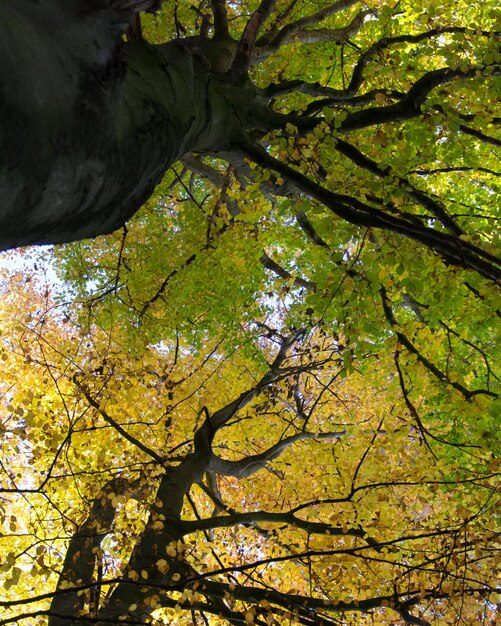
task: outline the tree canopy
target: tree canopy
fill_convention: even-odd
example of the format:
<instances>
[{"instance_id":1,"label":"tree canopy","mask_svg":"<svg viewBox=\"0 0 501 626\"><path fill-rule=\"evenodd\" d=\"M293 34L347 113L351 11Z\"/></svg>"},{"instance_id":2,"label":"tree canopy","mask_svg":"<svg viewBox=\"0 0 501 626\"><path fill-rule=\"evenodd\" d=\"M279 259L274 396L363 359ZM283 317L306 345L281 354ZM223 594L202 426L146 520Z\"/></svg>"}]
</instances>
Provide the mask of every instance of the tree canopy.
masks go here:
<instances>
[{"instance_id":1,"label":"tree canopy","mask_svg":"<svg viewBox=\"0 0 501 626\"><path fill-rule=\"evenodd\" d=\"M28 1L26 11L0 6L0 26L12 42L35 14L48 18L31 33L43 51L61 24L72 28L53 47L67 50L75 31L78 51L68 61L27 52L18 62L32 64L29 82L41 71L40 98L5 98L1 115L14 111L14 133L2 126L4 145L14 147L17 133L40 142L5 151L0 184L8 211L0 214L2 246L70 240L115 230L109 234L48 249L11 252L0 276L0 411L2 438L0 473L0 624L38 625L183 624L204 625L495 624L499 621L501 556L499 490L499 243L499 12L494 2L341 0L335 3L288 0L273 2L81 0L55 20L59 0ZM58 97L56 111L67 113L77 85L84 104L72 117L44 117L52 106L50 88L75 68ZM114 54L103 66L88 37L94 31ZM3 89L15 66L8 59L0 68ZM24 222L12 212L28 206ZM54 204L48 223L40 217ZM83 83L82 66L93 80ZM66 215L83 208L76 221ZM47 61L63 64L46 71Z\"/></svg>"}]
</instances>

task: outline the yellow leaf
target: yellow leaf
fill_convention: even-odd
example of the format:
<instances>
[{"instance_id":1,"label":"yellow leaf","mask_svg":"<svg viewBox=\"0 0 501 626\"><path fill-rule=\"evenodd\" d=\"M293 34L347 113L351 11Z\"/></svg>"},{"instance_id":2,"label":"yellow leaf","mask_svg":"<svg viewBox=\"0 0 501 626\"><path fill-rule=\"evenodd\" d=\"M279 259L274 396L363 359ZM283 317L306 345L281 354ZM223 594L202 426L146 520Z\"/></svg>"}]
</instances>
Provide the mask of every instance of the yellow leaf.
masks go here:
<instances>
[{"instance_id":1,"label":"yellow leaf","mask_svg":"<svg viewBox=\"0 0 501 626\"><path fill-rule=\"evenodd\" d=\"M169 566L168 562L164 559L161 559L156 562L157 569L163 574L164 574L169 570Z\"/></svg>"}]
</instances>

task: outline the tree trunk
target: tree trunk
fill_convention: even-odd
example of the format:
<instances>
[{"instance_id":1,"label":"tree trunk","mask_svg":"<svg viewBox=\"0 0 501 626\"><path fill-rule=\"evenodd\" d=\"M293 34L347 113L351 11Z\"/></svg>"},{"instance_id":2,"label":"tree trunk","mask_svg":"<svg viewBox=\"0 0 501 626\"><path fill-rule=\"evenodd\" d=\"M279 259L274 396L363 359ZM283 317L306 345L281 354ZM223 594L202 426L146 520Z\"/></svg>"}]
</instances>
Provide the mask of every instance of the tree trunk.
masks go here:
<instances>
[{"instance_id":1,"label":"tree trunk","mask_svg":"<svg viewBox=\"0 0 501 626\"><path fill-rule=\"evenodd\" d=\"M140 41L122 43L122 36L133 14L129 10L88 9L103 2L67 2L63 0L4 0L0 7L0 138L2 147L0 165L0 250L27 244L65 242L108 233L124 224L151 194L167 168L184 154L191 151L215 151L227 149L242 127L251 99L244 89L232 87L211 74L209 62L182 41L156 46Z\"/></svg>"}]
</instances>

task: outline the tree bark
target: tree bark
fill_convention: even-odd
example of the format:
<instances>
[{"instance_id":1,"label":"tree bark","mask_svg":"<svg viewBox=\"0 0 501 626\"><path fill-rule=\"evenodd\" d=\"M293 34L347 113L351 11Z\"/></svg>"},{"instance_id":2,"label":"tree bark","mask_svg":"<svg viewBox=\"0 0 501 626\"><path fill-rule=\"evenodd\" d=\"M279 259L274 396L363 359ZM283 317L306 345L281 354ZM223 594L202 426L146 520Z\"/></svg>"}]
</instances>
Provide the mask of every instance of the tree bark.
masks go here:
<instances>
[{"instance_id":1,"label":"tree bark","mask_svg":"<svg viewBox=\"0 0 501 626\"><path fill-rule=\"evenodd\" d=\"M0 250L27 244L65 242L108 233L124 224L148 198L168 167L187 152L217 151L228 147L243 125L251 100L245 88L232 87L211 73L208 61L181 41L155 46L139 41L123 43L122 37L134 12L128 10L103 9L101 5L129 6L135 3L78 2L69 3L64 0L17 1L5 0L0 8L0 140L2 147L0 162Z\"/></svg>"}]
</instances>

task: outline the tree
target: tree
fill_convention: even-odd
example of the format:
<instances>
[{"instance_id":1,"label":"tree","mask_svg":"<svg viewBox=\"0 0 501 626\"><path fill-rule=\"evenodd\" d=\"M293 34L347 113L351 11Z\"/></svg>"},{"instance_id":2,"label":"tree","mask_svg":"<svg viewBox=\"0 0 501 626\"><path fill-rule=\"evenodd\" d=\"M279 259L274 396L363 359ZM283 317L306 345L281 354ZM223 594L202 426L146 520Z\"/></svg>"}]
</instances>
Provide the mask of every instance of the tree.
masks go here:
<instances>
[{"instance_id":1,"label":"tree","mask_svg":"<svg viewBox=\"0 0 501 626\"><path fill-rule=\"evenodd\" d=\"M499 261L488 248L471 242L471 215L451 214L446 202L436 196L435 185L415 181L421 176L434 178L441 171L479 171L492 176L491 156L484 162L485 149L500 142L482 130L487 122L498 123L491 106L500 64L494 11L466 9L460 19L440 12L451 24L435 25L438 15L401 11L377 4L360 9L357 0L341 0L312 13L297 3L283 4L263 0L247 19L239 6L213 1L211 17L198 9L187 23L186 9L180 17L176 4L144 0L82 0L70 4L55 0L19 3L12 0L2 5L2 140L4 159L2 170L2 248L31 243L53 243L95 236L118 228L145 202L167 167L187 153L217 154L233 163L245 178L244 157L277 174L268 186L270 194L305 195L327 208L333 215L354 225L397 233L427 246L451 264L474 269L490 279L499 279ZM173 19L164 34L174 40L153 47L143 40L136 20L129 43L121 44L121 36L137 11L155 9L161 4ZM436 165L431 172L425 167L424 146L456 142L456 134L474 138L474 163L453 151L436 149ZM288 62L291 52L298 44L309 50L300 56L301 68L307 64L309 77L301 77L296 61ZM346 170L355 170L356 193L341 191L347 184ZM380 72L374 72L375 60L386 63ZM325 59L313 69L310 59ZM382 147L374 156L374 142Z\"/></svg>"},{"instance_id":2,"label":"tree","mask_svg":"<svg viewBox=\"0 0 501 626\"><path fill-rule=\"evenodd\" d=\"M159 623L264 624L409 623L496 623L496 578L499 568L499 525L496 488L500 465L473 427L486 405L473 406L452 388L450 416L444 406L434 410L438 392L444 392L428 372L413 381L421 387L410 392L404 368L410 359L399 351L348 361L341 338L334 339L320 329L297 331L287 337L263 323L255 336L262 359L250 356L243 346L225 355L220 341L207 341L198 351L180 341L135 352L118 343L118 333L73 325L63 309L21 273L11 278L3 298L2 397L4 420L2 474L4 575L1 623L47 624L128 624Z\"/></svg>"},{"instance_id":3,"label":"tree","mask_svg":"<svg viewBox=\"0 0 501 626\"><path fill-rule=\"evenodd\" d=\"M41 2L2 5L2 84L19 85L1 101L7 164L2 171L3 205L43 207L30 231L29 220L2 218L3 246L38 241L62 241L117 228L145 200L168 167L152 198L127 224L108 236L56 248L49 262L59 281L44 280L44 259L33 249L25 272L7 274L2 282L0 372L3 441L0 490L2 598L0 624L305 624L494 624L499 616L499 413L496 332L499 321L495 194L498 172L495 99L499 64L495 11L485 4L396 4L341 2L312 7L311 3L163 3L161 14L138 21L133 9L155 9L149 2ZM25 83L11 81L16 66ZM119 38L131 21L127 44Z\"/></svg>"}]
</instances>

